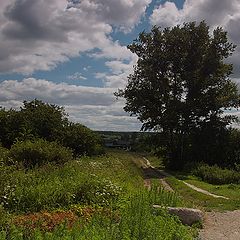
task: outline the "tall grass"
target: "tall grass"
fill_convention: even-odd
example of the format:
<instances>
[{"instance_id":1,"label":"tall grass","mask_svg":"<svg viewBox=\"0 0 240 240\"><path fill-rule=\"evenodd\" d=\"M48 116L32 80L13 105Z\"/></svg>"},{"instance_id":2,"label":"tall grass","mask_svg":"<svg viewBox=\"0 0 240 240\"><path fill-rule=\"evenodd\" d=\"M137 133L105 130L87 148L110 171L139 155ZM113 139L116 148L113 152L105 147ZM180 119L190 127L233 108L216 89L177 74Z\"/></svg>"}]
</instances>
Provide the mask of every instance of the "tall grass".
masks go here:
<instances>
[{"instance_id":1,"label":"tall grass","mask_svg":"<svg viewBox=\"0 0 240 240\"><path fill-rule=\"evenodd\" d=\"M0 215L6 219L2 222L0 220L0 239L50 239L104 239L109 240L160 239L192 239L187 227L181 224L177 219L167 214L164 209L158 210L152 208L153 203L165 206L174 206L179 205L180 201L177 195L165 191L154 184L150 191L144 189L141 170L135 166L134 162L136 155L120 152L115 152L105 156L89 158L85 157L60 165L47 164L41 167L28 170L2 166L0 176L5 182L0 184ZM69 228L68 220L75 224ZM44 228L49 226L51 220L51 231Z\"/></svg>"},{"instance_id":2,"label":"tall grass","mask_svg":"<svg viewBox=\"0 0 240 240\"><path fill-rule=\"evenodd\" d=\"M165 205L170 205L175 202L166 202L166 199L174 199L171 195L173 194L155 189L150 193L146 190L141 191L135 195L131 197L124 207L119 211L117 219L114 210L110 216L106 216L98 214L94 215L89 222L86 222L79 220L73 228L69 229L64 224L57 227L51 232L44 232L37 229L30 233L27 229L22 229L11 226L7 232L3 230L0 234L0 239L7 239L7 237L11 239L52 239L83 239L116 240L163 240L192 239L192 235L188 227L182 225L178 219L170 215L163 209L152 209L153 192L157 199L161 200L161 202L165 202Z\"/></svg>"}]
</instances>

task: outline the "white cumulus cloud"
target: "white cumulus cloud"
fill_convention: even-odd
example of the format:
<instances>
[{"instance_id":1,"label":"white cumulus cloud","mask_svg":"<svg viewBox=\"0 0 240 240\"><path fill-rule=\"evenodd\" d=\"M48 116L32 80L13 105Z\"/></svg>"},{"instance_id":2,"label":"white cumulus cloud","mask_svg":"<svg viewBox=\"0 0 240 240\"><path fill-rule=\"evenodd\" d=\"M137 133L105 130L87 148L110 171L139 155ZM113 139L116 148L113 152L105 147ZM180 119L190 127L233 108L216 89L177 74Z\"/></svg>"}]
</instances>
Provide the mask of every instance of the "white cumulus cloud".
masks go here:
<instances>
[{"instance_id":1,"label":"white cumulus cloud","mask_svg":"<svg viewBox=\"0 0 240 240\"><path fill-rule=\"evenodd\" d=\"M1 0L0 17L0 73L15 72L25 74L30 74L37 70L51 70L59 64L88 51L97 50L95 54L91 53L93 57L101 57L120 60L131 60L132 54L123 46L117 41L111 39L110 34L113 30L113 26L121 30L130 29L138 23L145 12L150 0L80 0L82 1L64 0Z\"/></svg>"},{"instance_id":2,"label":"white cumulus cloud","mask_svg":"<svg viewBox=\"0 0 240 240\"><path fill-rule=\"evenodd\" d=\"M30 101L37 98L46 102L64 106L71 120L82 123L93 129L98 130L127 131L140 130L140 125L136 118L128 116L128 114L123 111L124 100L116 100L113 94L116 88L104 88L88 87L66 84L68 83L55 83L42 79L26 78L21 81L11 80L7 80L0 83L0 106L8 108L19 108L24 100Z\"/></svg>"}]
</instances>

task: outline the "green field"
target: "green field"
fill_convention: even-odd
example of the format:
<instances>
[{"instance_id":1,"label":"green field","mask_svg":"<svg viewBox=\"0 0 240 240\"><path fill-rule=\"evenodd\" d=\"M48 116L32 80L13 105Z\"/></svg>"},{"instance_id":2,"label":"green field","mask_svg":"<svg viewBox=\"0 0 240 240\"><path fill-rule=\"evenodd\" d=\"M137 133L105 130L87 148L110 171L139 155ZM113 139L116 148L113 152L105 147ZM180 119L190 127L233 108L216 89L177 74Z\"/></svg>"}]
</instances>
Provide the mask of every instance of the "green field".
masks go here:
<instances>
[{"instance_id":1,"label":"green field","mask_svg":"<svg viewBox=\"0 0 240 240\"><path fill-rule=\"evenodd\" d=\"M84 157L70 161L62 165L49 164L29 170L13 167L2 166L0 173L1 182L0 187L1 204L0 211L0 239L130 239L192 239L195 231L188 227L181 224L177 218L169 215L163 210L153 210L152 205L157 204L164 206L175 206L183 203L176 194L165 192L156 183L149 192L144 187L142 171L136 164L142 157L135 154L122 151L113 151L99 157Z\"/></svg>"}]
</instances>

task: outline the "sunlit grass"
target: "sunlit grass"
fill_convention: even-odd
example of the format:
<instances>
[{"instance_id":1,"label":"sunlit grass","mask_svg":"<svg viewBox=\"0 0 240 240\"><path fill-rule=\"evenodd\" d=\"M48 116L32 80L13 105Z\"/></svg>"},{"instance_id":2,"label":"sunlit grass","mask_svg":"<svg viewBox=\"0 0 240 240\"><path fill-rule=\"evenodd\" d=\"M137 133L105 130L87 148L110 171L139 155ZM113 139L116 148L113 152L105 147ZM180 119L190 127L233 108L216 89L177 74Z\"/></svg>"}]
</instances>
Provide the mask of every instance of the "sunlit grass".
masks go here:
<instances>
[{"instance_id":1,"label":"sunlit grass","mask_svg":"<svg viewBox=\"0 0 240 240\"><path fill-rule=\"evenodd\" d=\"M164 191L157 182L153 183L150 191L144 188L142 170L135 163L143 158L135 154L119 151L112 151L105 155L98 157L83 157L62 165L46 165L36 169L28 170L2 167L0 175L5 181L0 187L0 197L2 205L0 212L0 226L0 239L107 239L147 239L192 239L192 234L189 228L182 225L177 218L169 215L163 210L154 210L151 205L156 204L164 206L176 206L182 204L178 195Z\"/></svg>"},{"instance_id":2,"label":"sunlit grass","mask_svg":"<svg viewBox=\"0 0 240 240\"><path fill-rule=\"evenodd\" d=\"M186 204L190 207L200 208L208 211L213 210L219 210L219 211L240 209L240 190L239 185L214 185L203 182L199 180L192 180L191 177L185 177L184 181L185 181L198 187L208 191L217 195L220 195L231 198L229 199L215 198L196 191L192 189L187 186L180 180L180 181L174 177L167 177L167 181L176 191L183 199Z\"/></svg>"}]
</instances>

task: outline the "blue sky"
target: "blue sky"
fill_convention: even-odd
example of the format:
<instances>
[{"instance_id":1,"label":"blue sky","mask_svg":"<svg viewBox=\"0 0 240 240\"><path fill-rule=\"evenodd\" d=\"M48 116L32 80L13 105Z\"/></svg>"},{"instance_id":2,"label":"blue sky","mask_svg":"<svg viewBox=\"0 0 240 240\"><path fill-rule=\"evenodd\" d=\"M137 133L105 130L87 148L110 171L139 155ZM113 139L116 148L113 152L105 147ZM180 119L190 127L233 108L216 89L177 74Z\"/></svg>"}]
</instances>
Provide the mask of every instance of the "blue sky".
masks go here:
<instances>
[{"instance_id":1,"label":"blue sky","mask_svg":"<svg viewBox=\"0 0 240 240\"><path fill-rule=\"evenodd\" d=\"M124 100L116 100L113 95L114 91L125 86L127 81L127 77L132 71L132 67L138 59L125 47L135 39L142 30L149 31L152 25L156 25L164 27L183 23L189 21L198 21L205 20L213 28L219 25L228 31L230 40L236 44L240 42L239 20L240 4L239 0L204 0L200 1L192 0L175 0L169 1L151 0L24 0L1 0L0 17L0 106L18 108L24 100L41 99L46 102L53 103L64 106L71 120L80 122L95 130L132 131L138 131L141 126L140 122L123 111ZM239 60L240 52L237 47L237 50L230 60L234 63L234 74L232 78L238 82L239 76Z\"/></svg>"}]
</instances>

